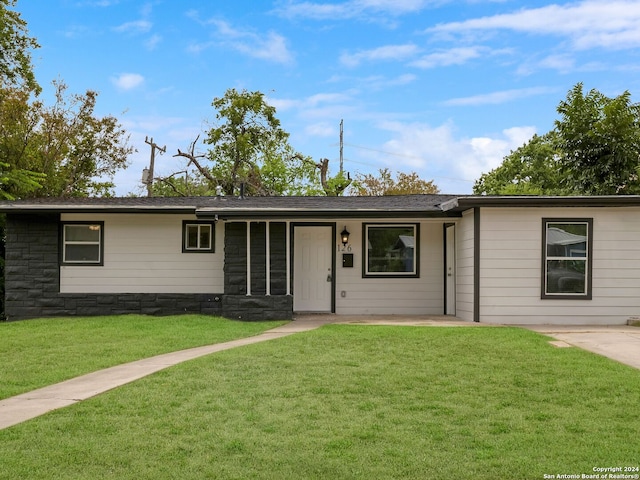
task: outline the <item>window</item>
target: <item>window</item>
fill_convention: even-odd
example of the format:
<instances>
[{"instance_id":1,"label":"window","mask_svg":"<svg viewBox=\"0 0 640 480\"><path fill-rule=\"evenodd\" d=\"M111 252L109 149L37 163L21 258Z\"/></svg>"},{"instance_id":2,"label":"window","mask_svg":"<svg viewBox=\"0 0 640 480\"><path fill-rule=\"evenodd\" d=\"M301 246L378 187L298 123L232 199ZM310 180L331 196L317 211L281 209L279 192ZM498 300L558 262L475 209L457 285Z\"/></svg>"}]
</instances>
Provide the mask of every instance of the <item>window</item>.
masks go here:
<instances>
[{"instance_id":1,"label":"window","mask_svg":"<svg viewBox=\"0 0 640 480\"><path fill-rule=\"evenodd\" d=\"M104 226L103 222L74 222L62 224L62 263L76 265L103 265L103 234Z\"/></svg>"},{"instance_id":2,"label":"window","mask_svg":"<svg viewBox=\"0 0 640 480\"><path fill-rule=\"evenodd\" d=\"M196 252L214 252L214 223L210 222L205 222L183 221L183 253Z\"/></svg>"},{"instance_id":3,"label":"window","mask_svg":"<svg viewBox=\"0 0 640 480\"><path fill-rule=\"evenodd\" d=\"M564 298L591 299L591 277L592 237L593 223L592 219L543 219L543 233L542 298Z\"/></svg>"},{"instance_id":4,"label":"window","mask_svg":"<svg viewBox=\"0 0 640 480\"><path fill-rule=\"evenodd\" d=\"M419 229L417 224L363 224L363 249L366 257L363 263L363 277L418 277L419 241Z\"/></svg>"}]
</instances>

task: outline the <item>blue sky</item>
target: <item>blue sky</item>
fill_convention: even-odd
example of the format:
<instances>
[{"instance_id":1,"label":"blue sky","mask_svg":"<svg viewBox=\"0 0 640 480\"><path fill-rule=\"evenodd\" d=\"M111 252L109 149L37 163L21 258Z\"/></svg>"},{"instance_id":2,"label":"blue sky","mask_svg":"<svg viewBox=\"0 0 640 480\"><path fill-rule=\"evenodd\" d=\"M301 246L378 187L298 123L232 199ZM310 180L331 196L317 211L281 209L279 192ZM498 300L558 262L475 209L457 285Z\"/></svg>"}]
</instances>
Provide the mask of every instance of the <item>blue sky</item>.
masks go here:
<instances>
[{"instance_id":1,"label":"blue sky","mask_svg":"<svg viewBox=\"0 0 640 480\"><path fill-rule=\"evenodd\" d=\"M202 139L216 120L211 102L230 88L264 92L296 150L315 159L329 158L332 172L339 167L339 123L344 119L344 166L350 173L375 173L380 168L417 173L426 180L433 179L443 193L470 193L475 179L500 164L504 156L534 135L552 129L558 104L577 81L613 97L629 89L635 102L640 88L640 1L583 1L567 2L492 0L345 0L341 1L255 0L18 0L17 8L42 47L33 55L38 79L50 99L52 79L64 79L71 92L99 91L97 114L116 116L127 130L138 152L131 156L129 169L116 175L116 194L141 193L140 176L151 155L145 136L167 148L167 153L156 158L156 174L162 176L184 169L183 159L173 157L178 148L184 151L200 133Z\"/></svg>"}]
</instances>

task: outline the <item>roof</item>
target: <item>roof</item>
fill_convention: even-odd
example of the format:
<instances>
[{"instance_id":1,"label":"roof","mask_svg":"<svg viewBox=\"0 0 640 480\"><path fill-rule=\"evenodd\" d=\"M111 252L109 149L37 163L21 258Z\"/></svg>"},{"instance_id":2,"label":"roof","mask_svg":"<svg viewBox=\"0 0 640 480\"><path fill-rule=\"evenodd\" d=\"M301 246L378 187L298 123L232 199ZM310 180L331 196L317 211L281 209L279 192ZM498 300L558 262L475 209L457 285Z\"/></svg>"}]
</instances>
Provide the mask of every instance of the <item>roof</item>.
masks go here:
<instances>
[{"instance_id":1,"label":"roof","mask_svg":"<svg viewBox=\"0 0 640 480\"><path fill-rule=\"evenodd\" d=\"M42 198L0 202L0 213L72 213L91 212L114 213L189 213L204 217L229 218L233 217L254 218L282 218L296 216L319 218L367 216L372 217L389 217L391 213L406 217L447 216L441 208L442 204L457 197L453 195L397 195L399 196L345 197L310 196L300 197L289 196L277 197L249 197L223 196L201 197L112 197L90 198Z\"/></svg>"},{"instance_id":2,"label":"roof","mask_svg":"<svg viewBox=\"0 0 640 480\"><path fill-rule=\"evenodd\" d=\"M193 214L205 218L287 218L293 216L311 218L353 217L388 218L395 215L405 217L454 217L471 208L486 207L575 207L640 206L640 196L491 196L431 194L433 195L359 196L330 197L325 196L240 197L232 196L188 197L112 197L90 198L43 198L12 201L0 201L0 213L114 213L178 213Z\"/></svg>"}]
</instances>

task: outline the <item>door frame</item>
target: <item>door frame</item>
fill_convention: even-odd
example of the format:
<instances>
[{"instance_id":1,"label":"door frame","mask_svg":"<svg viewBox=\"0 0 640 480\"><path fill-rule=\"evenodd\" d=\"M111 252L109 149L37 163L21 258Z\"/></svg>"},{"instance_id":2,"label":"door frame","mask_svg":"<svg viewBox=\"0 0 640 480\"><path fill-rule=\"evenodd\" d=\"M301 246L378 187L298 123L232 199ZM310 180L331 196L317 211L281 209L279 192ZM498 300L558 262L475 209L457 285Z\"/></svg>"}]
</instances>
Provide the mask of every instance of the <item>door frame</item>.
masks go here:
<instances>
[{"instance_id":1,"label":"door frame","mask_svg":"<svg viewBox=\"0 0 640 480\"><path fill-rule=\"evenodd\" d=\"M293 298L295 298L295 293L294 289L295 279L294 259L295 253L295 227L331 227L331 277L331 300L330 313L335 313L336 307L336 251L337 249L334 245L336 237L336 222L290 222L290 250L289 254L291 259L290 264L290 291Z\"/></svg>"},{"instance_id":2,"label":"door frame","mask_svg":"<svg viewBox=\"0 0 640 480\"><path fill-rule=\"evenodd\" d=\"M455 299L456 279L456 223L443 223L443 243L444 261L443 270L444 314L455 316L457 307ZM453 271L450 275L453 276L453 305L449 305L449 282L450 276L448 269L449 260L452 260L453 264ZM448 232L450 227L451 229L453 248L449 250Z\"/></svg>"}]
</instances>

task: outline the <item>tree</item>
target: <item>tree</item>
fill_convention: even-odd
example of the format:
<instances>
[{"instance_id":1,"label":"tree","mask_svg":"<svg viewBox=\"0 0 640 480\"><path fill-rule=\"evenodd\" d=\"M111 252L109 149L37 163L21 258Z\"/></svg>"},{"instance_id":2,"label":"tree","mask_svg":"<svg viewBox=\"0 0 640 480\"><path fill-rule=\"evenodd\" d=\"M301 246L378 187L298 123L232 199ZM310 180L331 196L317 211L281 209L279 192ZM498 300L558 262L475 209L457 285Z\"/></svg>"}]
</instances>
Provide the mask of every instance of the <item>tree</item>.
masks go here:
<instances>
[{"instance_id":1,"label":"tree","mask_svg":"<svg viewBox=\"0 0 640 480\"><path fill-rule=\"evenodd\" d=\"M416 172L407 173L397 172L395 180L392 176L391 171L387 168L379 169L379 174L377 177L372 174L357 174L354 182L351 188L351 194L358 196L408 195L411 194L432 194L439 193L438 187L431 181L421 180Z\"/></svg>"},{"instance_id":2,"label":"tree","mask_svg":"<svg viewBox=\"0 0 640 480\"><path fill-rule=\"evenodd\" d=\"M314 164L307 161L288 144L289 134L282 129L276 115L276 109L267 104L262 93L228 89L223 97L215 98L212 104L217 110L216 118L219 124L208 132L205 143L211 146L207 157L214 163L211 168L202 167L198 169L204 177L214 179L226 195L232 195L241 184L245 184L245 195L284 195L305 193L316 177Z\"/></svg>"},{"instance_id":3,"label":"tree","mask_svg":"<svg viewBox=\"0 0 640 480\"><path fill-rule=\"evenodd\" d=\"M126 167L127 157L134 150L128 143L128 136L114 116L97 117L94 113L97 92L89 91L82 95L76 94L66 95L67 86L60 82L55 82L56 100L53 106L47 108L42 101L33 99L27 89L5 88L0 90L0 163L5 165L2 169L2 193L9 198L20 198L36 196L58 196L62 197L98 195L109 195L113 185L111 178L117 170Z\"/></svg>"},{"instance_id":4,"label":"tree","mask_svg":"<svg viewBox=\"0 0 640 480\"><path fill-rule=\"evenodd\" d=\"M561 119L555 121L554 129L542 136L535 136L527 143L505 157L501 166L481 176L474 185L474 194L584 195L640 194L640 104L633 104L628 91L614 98L609 98L594 89L584 95L582 83L578 83L569 91L565 99L556 107Z\"/></svg>"},{"instance_id":5,"label":"tree","mask_svg":"<svg viewBox=\"0 0 640 480\"><path fill-rule=\"evenodd\" d=\"M572 184L580 192L588 195L627 194L640 192L640 183L638 179L638 169L640 165L640 104L631 103L631 94L627 91L614 98L610 98L593 89L584 95L582 83L578 83L568 94L566 100L560 102L557 110L562 117L554 123L558 138L558 147L561 151L560 160L565 184Z\"/></svg>"},{"instance_id":6,"label":"tree","mask_svg":"<svg viewBox=\"0 0 640 480\"><path fill-rule=\"evenodd\" d=\"M560 164L558 160L558 153L554 132L541 136L535 135L531 140L505 157L501 165L495 169L482 175L475 183L473 190L473 194L498 195L565 195L573 193L571 189L563 184Z\"/></svg>"},{"instance_id":7,"label":"tree","mask_svg":"<svg viewBox=\"0 0 640 480\"><path fill-rule=\"evenodd\" d=\"M35 39L28 36L27 25L18 12L8 9L16 5L17 0L0 0L0 87L17 87L24 86L29 90L37 93L41 90L36 81L32 67L30 50L40 47Z\"/></svg>"},{"instance_id":8,"label":"tree","mask_svg":"<svg viewBox=\"0 0 640 480\"><path fill-rule=\"evenodd\" d=\"M325 158L321 159L318 163L314 163L309 157L306 161L314 165L318 169L320 176L320 183L322 190L320 193L329 196L341 196L353 181L347 171L346 176L342 169L334 176L329 176L329 159Z\"/></svg>"}]
</instances>

